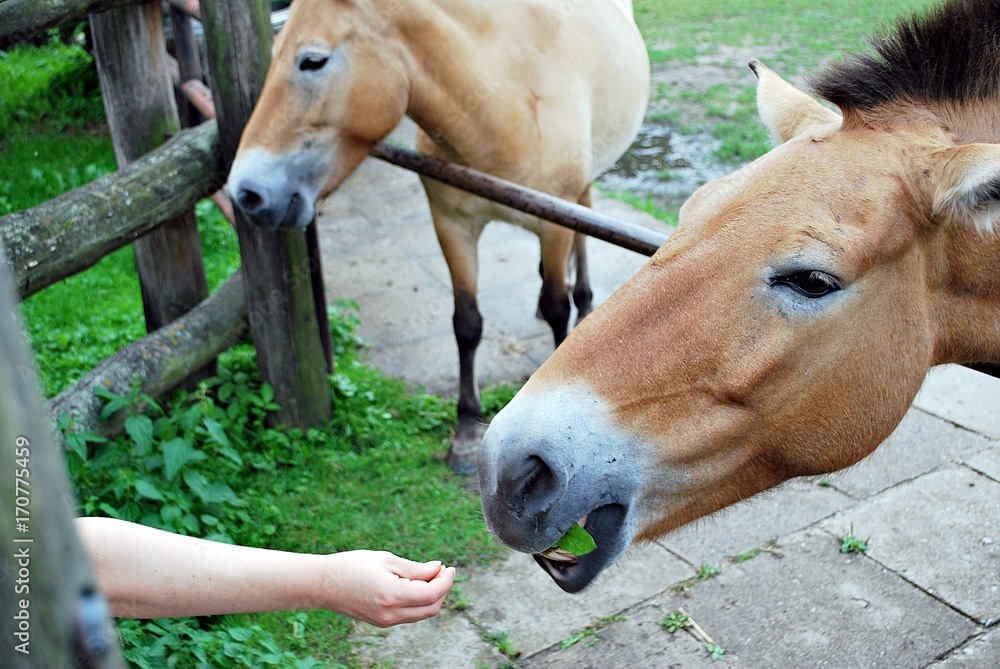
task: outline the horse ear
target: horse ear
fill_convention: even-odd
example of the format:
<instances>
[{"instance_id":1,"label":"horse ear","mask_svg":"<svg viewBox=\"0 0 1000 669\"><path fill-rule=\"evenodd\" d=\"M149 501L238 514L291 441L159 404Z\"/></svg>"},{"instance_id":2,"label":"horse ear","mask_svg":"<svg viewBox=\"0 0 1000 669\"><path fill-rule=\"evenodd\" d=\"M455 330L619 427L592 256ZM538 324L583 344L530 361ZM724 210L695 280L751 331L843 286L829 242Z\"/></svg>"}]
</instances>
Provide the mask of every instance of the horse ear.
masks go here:
<instances>
[{"instance_id":1,"label":"horse ear","mask_svg":"<svg viewBox=\"0 0 1000 669\"><path fill-rule=\"evenodd\" d=\"M758 110L762 121L777 144L785 142L797 135L820 126L840 121L841 117L835 112L823 106L816 100L795 88L755 58L748 65L758 79L757 98Z\"/></svg>"},{"instance_id":2,"label":"horse ear","mask_svg":"<svg viewBox=\"0 0 1000 669\"><path fill-rule=\"evenodd\" d=\"M1000 146L991 144L969 144L950 148L940 152L937 161L938 168L934 175L933 214L958 220L974 226L983 232L1000 231Z\"/></svg>"}]
</instances>

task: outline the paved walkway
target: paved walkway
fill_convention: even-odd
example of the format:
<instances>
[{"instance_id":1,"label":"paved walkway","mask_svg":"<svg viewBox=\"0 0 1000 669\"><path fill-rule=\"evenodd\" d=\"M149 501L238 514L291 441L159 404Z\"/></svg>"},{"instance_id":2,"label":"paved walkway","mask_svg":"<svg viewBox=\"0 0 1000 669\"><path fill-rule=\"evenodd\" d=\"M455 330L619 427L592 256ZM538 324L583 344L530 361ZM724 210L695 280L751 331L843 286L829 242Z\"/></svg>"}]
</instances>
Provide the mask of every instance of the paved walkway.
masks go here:
<instances>
[{"instance_id":1,"label":"paved walkway","mask_svg":"<svg viewBox=\"0 0 1000 669\"><path fill-rule=\"evenodd\" d=\"M754 668L1000 668L1000 504L1000 381L957 366L934 369L903 423L873 456L845 473L818 480L797 480L632 551L580 595L566 595L525 555L512 553L499 570L469 572L458 587L467 607L445 611L435 619L382 631L365 626L367 657L400 669L562 668L569 669L744 667ZM450 285L418 180L410 174L370 159L324 207L321 232L329 294L351 296L362 306L363 334L372 344L369 358L375 365L437 393L454 396L457 386L457 355L450 324L452 309ZM498 224L488 227L481 244L482 270L480 302L486 326L479 358L480 382L523 379L552 351L551 333L533 314L539 288L537 239L520 229ZM646 260L641 256L590 240L595 302L599 304ZM670 634L659 622L681 607L725 653L721 661L711 659L703 641L687 630ZM659 224L615 201L599 200L596 208L642 224ZM871 546L866 555L839 553L839 537L851 529ZM700 581L696 575L703 564L719 567L722 573Z\"/></svg>"}]
</instances>

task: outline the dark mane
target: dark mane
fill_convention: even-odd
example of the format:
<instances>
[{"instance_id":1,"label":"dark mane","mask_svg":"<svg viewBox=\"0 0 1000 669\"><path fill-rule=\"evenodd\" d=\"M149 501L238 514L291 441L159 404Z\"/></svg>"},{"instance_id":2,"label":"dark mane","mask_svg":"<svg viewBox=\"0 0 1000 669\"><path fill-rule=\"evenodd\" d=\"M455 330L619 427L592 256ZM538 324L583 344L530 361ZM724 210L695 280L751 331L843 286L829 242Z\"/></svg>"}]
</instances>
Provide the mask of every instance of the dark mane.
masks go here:
<instances>
[{"instance_id":1,"label":"dark mane","mask_svg":"<svg viewBox=\"0 0 1000 669\"><path fill-rule=\"evenodd\" d=\"M809 81L816 93L843 109L866 110L899 101L941 102L950 101L960 103L1000 96L1000 0L952 0L924 14L899 21L893 31L869 40L876 53L854 55Z\"/></svg>"}]
</instances>

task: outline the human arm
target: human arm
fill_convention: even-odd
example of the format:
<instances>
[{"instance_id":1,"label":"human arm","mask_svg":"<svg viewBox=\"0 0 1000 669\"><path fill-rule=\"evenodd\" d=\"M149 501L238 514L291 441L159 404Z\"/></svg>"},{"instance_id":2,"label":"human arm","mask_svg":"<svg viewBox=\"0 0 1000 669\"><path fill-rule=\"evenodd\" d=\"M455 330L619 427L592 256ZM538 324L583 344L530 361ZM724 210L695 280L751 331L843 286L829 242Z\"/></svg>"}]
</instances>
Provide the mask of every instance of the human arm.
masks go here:
<instances>
[{"instance_id":1,"label":"human arm","mask_svg":"<svg viewBox=\"0 0 1000 669\"><path fill-rule=\"evenodd\" d=\"M324 608L382 627L424 619L436 615L455 578L455 568L442 566L439 562L417 563L384 551L350 551L325 555L302 554L230 545L174 534L110 518L79 518L75 524L97 572L97 578L115 616L146 618Z\"/></svg>"}]
</instances>

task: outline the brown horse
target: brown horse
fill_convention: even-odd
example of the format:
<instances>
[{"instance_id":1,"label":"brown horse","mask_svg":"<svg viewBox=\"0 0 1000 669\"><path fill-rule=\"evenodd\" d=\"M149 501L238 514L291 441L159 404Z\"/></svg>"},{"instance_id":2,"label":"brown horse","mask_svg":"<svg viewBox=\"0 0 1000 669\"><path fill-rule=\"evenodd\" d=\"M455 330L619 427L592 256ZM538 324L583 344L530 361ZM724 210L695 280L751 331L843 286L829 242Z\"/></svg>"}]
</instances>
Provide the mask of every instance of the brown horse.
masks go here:
<instances>
[{"instance_id":1,"label":"brown horse","mask_svg":"<svg viewBox=\"0 0 1000 669\"><path fill-rule=\"evenodd\" d=\"M630 0L297 0L275 45L274 58L258 103L244 132L230 178L230 191L237 205L255 222L271 228L306 226L315 218L314 203L334 190L407 114L420 126L416 148L433 156L466 165L574 202L590 204L590 183L626 150L640 127L649 95L649 66L644 43L635 25ZM540 237L542 286L538 309L551 326L557 346L566 336L570 311L566 280L568 260L575 246L578 270L573 295L580 319L590 311L591 293L587 276L583 236L429 180L423 180L435 227L451 275L455 301L454 328L459 350L459 421L448 462L458 471L473 473L481 434L479 394L473 364L483 325L477 305L477 242L486 223L500 218L523 226Z\"/></svg>"},{"instance_id":2,"label":"brown horse","mask_svg":"<svg viewBox=\"0 0 1000 669\"><path fill-rule=\"evenodd\" d=\"M525 553L543 551L581 519L599 548L569 563L535 557L565 591L581 590L634 541L650 539L796 476L820 474L847 467L873 451L901 421L930 367L947 362L1000 362L1000 33L1000 0L956 0L929 14L900 23L894 33L874 42L875 52L836 65L814 82L815 91L841 109L837 115L754 61L761 115L781 145L728 177L702 186L682 207L680 227L643 269L575 330L492 423L484 438L479 472L486 522L501 541Z\"/></svg>"}]
</instances>

